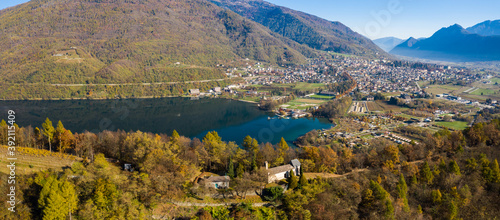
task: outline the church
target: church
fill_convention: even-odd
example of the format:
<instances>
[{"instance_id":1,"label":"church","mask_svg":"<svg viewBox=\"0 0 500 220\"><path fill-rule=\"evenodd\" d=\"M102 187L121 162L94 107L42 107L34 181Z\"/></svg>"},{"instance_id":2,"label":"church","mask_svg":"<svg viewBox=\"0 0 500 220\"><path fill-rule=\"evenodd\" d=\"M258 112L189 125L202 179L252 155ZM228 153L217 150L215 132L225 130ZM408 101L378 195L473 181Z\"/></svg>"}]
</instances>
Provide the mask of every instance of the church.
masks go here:
<instances>
[{"instance_id":1,"label":"church","mask_svg":"<svg viewBox=\"0 0 500 220\"><path fill-rule=\"evenodd\" d=\"M300 176L300 168L301 164L299 160L297 159L292 159L289 164L271 168L268 167L268 163L266 160L265 164L265 168L268 173L268 183L277 182L284 179L288 178L290 176L290 172L293 171L296 176Z\"/></svg>"}]
</instances>

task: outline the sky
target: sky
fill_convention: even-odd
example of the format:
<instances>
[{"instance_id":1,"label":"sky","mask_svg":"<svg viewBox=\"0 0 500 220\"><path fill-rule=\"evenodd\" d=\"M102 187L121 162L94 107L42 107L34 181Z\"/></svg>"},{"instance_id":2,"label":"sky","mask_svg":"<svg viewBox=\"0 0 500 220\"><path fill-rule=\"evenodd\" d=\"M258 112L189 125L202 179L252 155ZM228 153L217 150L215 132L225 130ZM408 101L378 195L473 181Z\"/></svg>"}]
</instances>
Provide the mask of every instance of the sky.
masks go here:
<instances>
[{"instance_id":1,"label":"sky","mask_svg":"<svg viewBox=\"0 0 500 220\"><path fill-rule=\"evenodd\" d=\"M441 28L450 26L456 23L461 25L465 28L469 27L486 20L496 20L500 19L500 0L483 0L479 1L471 0L266 0L272 3L318 16L328 20L341 22L355 31L371 39L374 39L391 36L406 39L410 37L420 38L421 37L428 37ZM26 0L0 0L0 9L13 6L28 1Z\"/></svg>"},{"instance_id":2,"label":"sky","mask_svg":"<svg viewBox=\"0 0 500 220\"><path fill-rule=\"evenodd\" d=\"M325 19L333 21L339 21L359 33L371 39L374 39L391 36L406 39L410 37L420 38L421 37L429 37L435 32L441 28L450 26L456 23L466 28L487 20L496 20L500 19L500 1L496 0L482 0L478 1L470 0L266 0L272 3L318 16Z\"/></svg>"}]
</instances>

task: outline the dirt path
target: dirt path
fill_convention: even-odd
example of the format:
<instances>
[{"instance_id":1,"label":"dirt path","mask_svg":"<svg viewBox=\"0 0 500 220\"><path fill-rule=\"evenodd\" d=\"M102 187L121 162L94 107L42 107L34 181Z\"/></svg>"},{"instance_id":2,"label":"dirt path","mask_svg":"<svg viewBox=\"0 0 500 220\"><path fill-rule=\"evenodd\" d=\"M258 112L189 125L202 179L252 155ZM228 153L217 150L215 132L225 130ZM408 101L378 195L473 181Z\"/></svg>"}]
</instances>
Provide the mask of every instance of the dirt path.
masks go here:
<instances>
[{"instance_id":1,"label":"dirt path","mask_svg":"<svg viewBox=\"0 0 500 220\"><path fill-rule=\"evenodd\" d=\"M186 202L168 201L171 203L178 206L185 207L205 207L224 206L228 206L237 205L241 203L196 203ZM259 207L264 206L269 204L270 206L270 203L253 203L252 206L255 207Z\"/></svg>"},{"instance_id":2,"label":"dirt path","mask_svg":"<svg viewBox=\"0 0 500 220\"><path fill-rule=\"evenodd\" d=\"M342 174L323 173L304 173L307 179L313 179L317 177L326 178L335 178L344 177L351 174L355 173L364 172L368 171L368 169L364 168L366 169L356 169L348 173Z\"/></svg>"}]
</instances>

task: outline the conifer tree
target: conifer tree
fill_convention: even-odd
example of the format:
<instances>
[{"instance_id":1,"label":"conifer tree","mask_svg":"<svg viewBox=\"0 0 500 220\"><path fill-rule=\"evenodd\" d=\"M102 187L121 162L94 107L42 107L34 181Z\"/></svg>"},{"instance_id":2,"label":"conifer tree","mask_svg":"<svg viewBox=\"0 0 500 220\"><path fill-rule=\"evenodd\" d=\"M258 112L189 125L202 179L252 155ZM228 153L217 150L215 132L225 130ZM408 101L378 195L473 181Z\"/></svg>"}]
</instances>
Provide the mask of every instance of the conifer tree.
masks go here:
<instances>
[{"instance_id":1,"label":"conifer tree","mask_svg":"<svg viewBox=\"0 0 500 220\"><path fill-rule=\"evenodd\" d=\"M307 186L308 182L303 172L303 169L301 165L300 170L299 185L301 188L305 186Z\"/></svg>"},{"instance_id":2,"label":"conifer tree","mask_svg":"<svg viewBox=\"0 0 500 220\"><path fill-rule=\"evenodd\" d=\"M174 143L176 143L180 140L180 136L176 130L173 130L171 137L171 141Z\"/></svg>"},{"instance_id":3,"label":"conifer tree","mask_svg":"<svg viewBox=\"0 0 500 220\"><path fill-rule=\"evenodd\" d=\"M67 181L63 180L58 180L56 176L52 175L41 181L42 190L40 192L38 202L39 208L43 209L42 210L42 219L66 219L66 217L76 210L78 202L78 197L74 188L73 184Z\"/></svg>"},{"instance_id":4,"label":"conifer tree","mask_svg":"<svg viewBox=\"0 0 500 220\"><path fill-rule=\"evenodd\" d=\"M252 139L248 134L244 139L242 145L244 149L248 151L250 148L252 143Z\"/></svg>"},{"instance_id":5,"label":"conifer tree","mask_svg":"<svg viewBox=\"0 0 500 220\"><path fill-rule=\"evenodd\" d=\"M490 164L491 174L491 182L498 183L500 183L500 170L499 165L497 159L496 159Z\"/></svg>"},{"instance_id":6,"label":"conifer tree","mask_svg":"<svg viewBox=\"0 0 500 220\"><path fill-rule=\"evenodd\" d=\"M406 182L404 177L402 173L400 176L400 177L397 187L399 198L403 200L403 209L405 212L409 212L410 211L409 208L407 196L407 192L408 190Z\"/></svg>"},{"instance_id":7,"label":"conifer tree","mask_svg":"<svg viewBox=\"0 0 500 220\"><path fill-rule=\"evenodd\" d=\"M455 160L451 160L453 161L450 161L449 166L449 172L452 173L456 174L457 175L461 175L460 167L458 165Z\"/></svg>"},{"instance_id":8,"label":"conifer tree","mask_svg":"<svg viewBox=\"0 0 500 220\"><path fill-rule=\"evenodd\" d=\"M290 174L288 180L289 185L289 189L290 189L294 190L293 189L297 188L298 184L298 182L297 178L294 173L292 169L290 172Z\"/></svg>"},{"instance_id":9,"label":"conifer tree","mask_svg":"<svg viewBox=\"0 0 500 220\"><path fill-rule=\"evenodd\" d=\"M425 161L424 165L423 165L421 170L420 173L421 182L431 185L434 178L434 176L431 171L429 165L427 161Z\"/></svg>"},{"instance_id":10,"label":"conifer tree","mask_svg":"<svg viewBox=\"0 0 500 220\"><path fill-rule=\"evenodd\" d=\"M244 168L242 164L240 163L239 162L236 173L237 175L237 177L242 178L244 174L245 170L244 172Z\"/></svg>"},{"instance_id":11,"label":"conifer tree","mask_svg":"<svg viewBox=\"0 0 500 220\"><path fill-rule=\"evenodd\" d=\"M458 214L458 208L456 204L455 204L453 200L451 200L448 206L449 215L448 219L452 220L455 219Z\"/></svg>"},{"instance_id":12,"label":"conifer tree","mask_svg":"<svg viewBox=\"0 0 500 220\"><path fill-rule=\"evenodd\" d=\"M253 157L252 158L251 168L253 172L258 171L258 168L256 160L256 156L255 152Z\"/></svg>"},{"instance_id":13,"label":"conifer tree","mask_svg":"<svg viewBox=\"0 0 500 220\"><path fill-rule=\"evenodd\" d=\"M442 195L439 189L435 190L432 190L431 194L432 200L435 204L441 203L442 199Z\"/></svg>"},{"instance_id":14,"label":"conifer tree","mask_svg":"<svg viewBox=\"0 0 500 220\"><path fill-rule=\"evenodd\" d=\"M229 162L228 172L227 172L229 177L232 178L234 178L235 177L234 166L232 159L230 157Z\"/></svg>"},{"instance_id":15,"label":"conifer tree","mask_svg":"<svg viewBox=\"0 0 500 220\"><path fill-rule=\"evenodd\" d=\"M385 213L385 217L388 219L394 219L394 212L395 210L391 201L389 200L391 199L387 199L385 203L386 209Z\"/></svg>"}]
</instances>

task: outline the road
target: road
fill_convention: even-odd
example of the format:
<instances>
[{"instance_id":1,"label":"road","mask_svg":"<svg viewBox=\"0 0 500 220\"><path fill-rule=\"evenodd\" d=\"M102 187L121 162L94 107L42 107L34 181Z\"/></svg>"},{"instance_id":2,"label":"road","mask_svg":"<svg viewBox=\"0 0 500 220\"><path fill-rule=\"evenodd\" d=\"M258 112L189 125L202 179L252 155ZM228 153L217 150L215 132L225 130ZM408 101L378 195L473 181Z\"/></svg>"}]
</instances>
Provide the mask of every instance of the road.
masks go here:
<instances>
[{"instance_id":1,"label":"road","mask_svg":"<svg viewBox=\"0 0 500 220\"><path fill-rule=\"evenodd\" d=\"M173 82L167 82L147 83L124 83L118 84L120 83L102 84L50 84L51 86L62 87L72 87L91 86L111 86L130 85L143 85L147 86L152 85L167 85L183 83L201 83L215 81L222 81L227 80L230 78L225 78L223 79L201 80L195 81Z\"/></svg>"},{"instance_id":2,"label":"road","mask_svg":"<svg viewBox=\"0 0 500 220\"><path fill-rule=\"evenodd\" d=\"M168 201L171 203L177 206L186 207L205 207L224 206L229 206L241 204L242 203L196 203L186 202ZM262 206L271 205L270 203L252 203L252 206L255 207L260 207Z\"/></svg>"},{"instance_id":3,"label":"road","mask_svg":"<svg viewBox=\"0 0 500 220\"><path fill-rule=\"evenodd\" d=\"M364 172L368 171L368 169L364 168L366 169L356 169L348 173L342 174L324 173L304 173L307 179L313 179L317 177L326 178L335 178L344 177L351 174L355 173Z\"/></svg>"}]
</instances>

